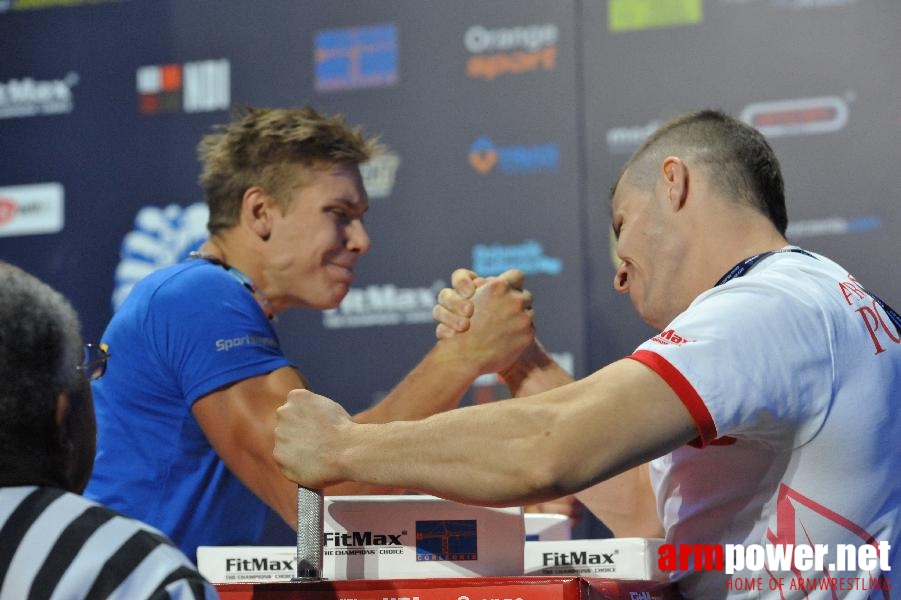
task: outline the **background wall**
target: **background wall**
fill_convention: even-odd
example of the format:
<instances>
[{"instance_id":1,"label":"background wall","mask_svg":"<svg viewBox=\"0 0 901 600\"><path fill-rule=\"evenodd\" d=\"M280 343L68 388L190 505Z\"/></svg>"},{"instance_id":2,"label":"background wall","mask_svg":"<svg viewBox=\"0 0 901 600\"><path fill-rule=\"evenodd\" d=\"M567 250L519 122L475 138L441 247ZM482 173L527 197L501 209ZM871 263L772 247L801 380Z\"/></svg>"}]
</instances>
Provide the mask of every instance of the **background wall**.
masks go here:
<instances>
[{"instance_id":1,"label":"background wall","mask_svg":"<svg viewBox=\"0 0 901 600\"><path fill-rule=\"evenodd\" d=\"M136 280L156 268L181 259L203 239L206 213L197 183L196 141L214 124L226 121L233 106L312 106L342 114L379 136L393 151L364 173L372 204L367 224L374 244L346 301L334 312L285 312L276 324L284 347L319 390L357 411L383 396L430 347L433 337L431 305L455 267L468 266L485 274L521 267L534 294L540 338L579 377L629 352L651 333L612 289L608 193L626 157L657 124L676 113L706 107L721 108L762 128L781 158L787 183L791 241L835 258L890 304L901 305L901 281L897 275L899 212L896 179L901 151L901 2L886 0L392 0L328 2L324 0L0 0L0 258L23 267L67 294L83 317L86 339L99 339L107 320ZM467 401L486 401L504 394L491 378L482 378Z\"/></svg>"}]
</instances>

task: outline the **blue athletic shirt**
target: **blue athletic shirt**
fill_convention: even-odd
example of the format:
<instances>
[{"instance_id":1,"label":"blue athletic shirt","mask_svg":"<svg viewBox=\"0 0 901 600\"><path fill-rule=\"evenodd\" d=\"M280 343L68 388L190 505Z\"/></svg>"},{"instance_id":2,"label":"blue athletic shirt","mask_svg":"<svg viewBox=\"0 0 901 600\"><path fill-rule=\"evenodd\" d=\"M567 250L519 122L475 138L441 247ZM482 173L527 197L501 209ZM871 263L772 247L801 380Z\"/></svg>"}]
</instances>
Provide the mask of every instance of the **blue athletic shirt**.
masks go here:
<instances>
[{"instance_id":1,"label":"blue athletic shirt","mask_svg":"<svg viewBox=\"0 0 901 600\"><path fill-rule=\"evenodd\" d=\"M190 410L195 401L223 386L291 365L280 349L276 333L249 290L223 268L203 260L190 260L153 272L136 285L110 322L102 338L111 355L105 376L92 384L99 433L96 462L85 496L159 529L171 538L189 558L195 559L198 545L241 545L258 543L270 509L232 474L211 446Z\"/></svg>"}]
</instances>

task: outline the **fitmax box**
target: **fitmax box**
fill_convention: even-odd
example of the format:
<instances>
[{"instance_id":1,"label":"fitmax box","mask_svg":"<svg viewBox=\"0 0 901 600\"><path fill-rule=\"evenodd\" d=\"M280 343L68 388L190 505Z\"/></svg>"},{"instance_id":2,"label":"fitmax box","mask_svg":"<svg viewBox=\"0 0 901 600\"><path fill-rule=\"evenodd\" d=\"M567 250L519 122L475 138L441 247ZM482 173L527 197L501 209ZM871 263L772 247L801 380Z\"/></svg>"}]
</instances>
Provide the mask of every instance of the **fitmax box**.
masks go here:
<instances>
[{"instance_id":1,"label":"fitmax box","mask_svg":"<svg viewBox=\"0 0 901 600\"><path fill-rule=\"evenodd\" d=\"M399 496L333 496L324 498L323 577L332 580L453 577L522 575L523 571L524 519L520 508L489 508L464 505L426 495L403 495ZM289 580L296 575L296 548L291 546L279 547L231 546L198 548L198 570L213 583L280 581Z\"/></svg>"},{"instance_id":2,"label":"fitmax box","mask_svg":"<svg viewBox=\"0 0 901 600\"><path fill-rule=\"evenodd\" d=\"M524 513L525 537L525 541L546 541L567 540L571 539L571 528L568 516L559 514L547 513Z\"/></svg>"},{"instance_id":3,"label":"fitmax box","mask_svg":"<svg viewBox=\"0 0 901 600\"><path fill-rule=\"evenodd\" d=\"M580 576L667 582L668 576L658 568L658 550L663 542L663 539L629 538L610 538L606 539L588 539L557 541L526 541L524 545L524 575L578 575Z\"/></svg>"}]
</instances>

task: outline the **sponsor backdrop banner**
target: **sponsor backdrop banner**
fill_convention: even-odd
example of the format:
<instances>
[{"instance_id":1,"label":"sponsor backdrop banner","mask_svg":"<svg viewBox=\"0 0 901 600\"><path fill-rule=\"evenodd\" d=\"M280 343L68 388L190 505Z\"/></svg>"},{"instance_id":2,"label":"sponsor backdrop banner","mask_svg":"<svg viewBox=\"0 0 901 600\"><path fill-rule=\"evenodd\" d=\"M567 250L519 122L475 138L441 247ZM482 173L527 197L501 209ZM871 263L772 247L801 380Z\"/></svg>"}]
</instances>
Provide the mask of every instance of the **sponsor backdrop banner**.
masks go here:
<instances>
[{"instance_id":1,"label":"sponsor backdrop banner","mask_svg":"<svg viewBox=\"0 0 901 600\"><path fill-rule=\"evenodd\" d=\"M350 3L231 0L0 0L0 258L21 266L65 292L82 315L87 339L98 340L106 323L137 280L153 270L181 259L205 238L206 211L196 181L199 170L195 149L199 138L237 106L314 106L327 112L340 112L382 139L391 152L364 168L372 208L366 219L374 247L361 263L355 285L340 307L330 312L288 311L276 323L283 345L315 387L356 412L382 397L426 352L433 340L432 304L455 267L466 266L486 275L520 267L535 298L538 332L548 349L578 377L629 352L652 332L634 315L627 299L613 293L608 191L629 153L661 122L675 113L703 107L721 108L763 129L782 159L787 182L791 241L834 257L890 304L901 305L901 282L896 274L899 218L897 186L891 184L901 152L901 4L892 0L519 0L428 2L396 0ZM482 403L505 395L492 376L479 379L466 401Z\"/></svg>"},{"instance_id":2,"label":"sponsor backdrop banner","mask_svg":"<svg viewBox=\"0 0 901 600\"><path fill-rule=\"evenodd\" d=\"M656 126L674 114L705 107L720 108L755 125L767 135L781 161L786 182L790 242L836 259L889 305L901 305L901 280L897 273L901 219L898 191L892 182L901 151L901 61L893 60L901 51L901 3L885 0L613 0L579 3L584 108L583 139L585 192L583 196L588 218L584 259L588 266L588 369L632 351L637 341L652 334L609 283L614 263L604 249L610 246L609 189L628 156Z\"/></svg>"}]
</instances>

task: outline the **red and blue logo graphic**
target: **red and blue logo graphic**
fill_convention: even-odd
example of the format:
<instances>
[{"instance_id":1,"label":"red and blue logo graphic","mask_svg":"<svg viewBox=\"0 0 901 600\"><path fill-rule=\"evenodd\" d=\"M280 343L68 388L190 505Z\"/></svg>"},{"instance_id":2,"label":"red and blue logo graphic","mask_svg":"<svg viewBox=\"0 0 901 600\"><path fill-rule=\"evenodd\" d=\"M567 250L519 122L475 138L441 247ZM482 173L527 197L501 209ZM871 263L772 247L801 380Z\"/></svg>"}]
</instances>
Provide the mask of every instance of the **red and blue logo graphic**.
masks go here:
<instances>
[{"instance_id":1,"label":"red and blue logo graphic","mask_svg":"<svg viewBox=\"0 0 901 600\"><path fill-rule=\"evenodd\" d=\"M416 551L416 561L473 561L478 559L478 541L476 520L428 520L426 521L416 521L415 537Z\"/></svg>"},{"instance_id":2,"label":"red and blue logo graphic","mask_svg":"<svg viewBox=\"0 0 901 600\"><path fill-rule=\"evenodd\" d=\"M315 67L315 89L319 92L326 92L361 88L394 86L399 80L398 55L398 28L394 23L374 26L324 30L317 32L314 43Z\"/></svg>"},{"instance_id":3,"label":"red and blue logo graphic","mask_svg":"<svg viewBox=\"0 0 901 600\"><path fill-rule=\"evenodd\" d=\"M138 68L136 74L136 86L138 94L138 109L143 114L148 115L183 112L190 113L206 112L229 109L231 99L231 86L230 63L227 59L218 59L188 62L183 64L146 65Z\"/></svg>"}]
</instances>

